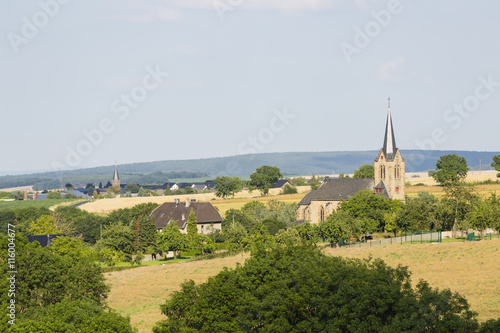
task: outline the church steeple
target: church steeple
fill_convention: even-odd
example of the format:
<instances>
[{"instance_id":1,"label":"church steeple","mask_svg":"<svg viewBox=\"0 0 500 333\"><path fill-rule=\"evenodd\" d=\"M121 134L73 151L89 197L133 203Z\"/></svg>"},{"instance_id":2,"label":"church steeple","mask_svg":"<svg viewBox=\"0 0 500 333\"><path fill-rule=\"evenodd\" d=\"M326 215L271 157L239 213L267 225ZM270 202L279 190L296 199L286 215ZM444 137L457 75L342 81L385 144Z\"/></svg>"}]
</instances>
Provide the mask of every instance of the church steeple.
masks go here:
<instances>
[{"instance_id":1,"label":"church steeple","mask_svg":"<svg viewBox=\"0 0 500 333\"><path fill-rule=\"evenodd\" d=\"M113 180L114 181L118 181L120 180L116 164L115 166Z\"/></svg>"},{"instance_id":2,"label":"church steeple","mask_svg":"<svg viewBox=\"0 0 500 333\"><path fill-rule=\"evenodd\" d=\"M384 154L388 160L392 160L397 149L395 139L392 122L390 107L390 96L388 99L388 111L386 127L383 148Z\"/></svg>"},{"instance_id":3,"label":"church steeple","mask_svg":"<svg viewBox=\"0 0 500 333\"><path fill-rule=\"evenodd\" d=\"M114 173L113 175L112 186L118 186L119 188L120 184L120 180L119 175L116 164L115 165Z\"/></svg>"},{"instance_id":4,"label":"church steeple","mask_svg":"<svg viewBox=\"0 0 500 333\"><path fill-rule=\"evenodd\" d=\"M388 100L388 112L383 146L374 162L375 178L375 186L381 186L386 188L391 199L397 199L404 202L405 200L405 161L396 145L390 109L390 97Z\"/></svg>"}]
</instances>

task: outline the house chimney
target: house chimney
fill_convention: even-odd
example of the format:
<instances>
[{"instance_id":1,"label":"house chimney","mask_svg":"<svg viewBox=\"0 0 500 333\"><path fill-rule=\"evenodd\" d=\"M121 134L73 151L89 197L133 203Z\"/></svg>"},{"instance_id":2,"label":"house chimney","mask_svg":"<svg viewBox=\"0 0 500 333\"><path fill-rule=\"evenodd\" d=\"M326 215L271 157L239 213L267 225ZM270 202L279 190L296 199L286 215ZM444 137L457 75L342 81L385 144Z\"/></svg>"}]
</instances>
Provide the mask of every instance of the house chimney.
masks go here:
<instances>
[{"instance_id":1,"label":"house chimney","mask_svg":"<svg viewBox=\"0 0 500 333\"><path fill-rule=\"evenodd\" d=\"M185 220L185 214L182 214L181 219L181 220Z\"/></svg>"},{"instance_id":2,"label":"house chimney","mask_svg":"<svg viewBox=\"0 0 500 333\"><path fill-rule=\"evenodd\" d=\"M178 205L180 203L180 199L176 198L175 200L175 204Z\"/></svg>"},{"instance_id":3,"label":"house chimney","mask_svg":"<svg viewBox=\"0 0 500 333\"><path fill-rule=\"evenodd\" d=\"M28 195L27 191L24 191L23 194L23 200L28 200Z\"/></svg>"},{"instance_id":4,"label":"house chimney","mask_svg":"<svg viewBox=\"0 0 500 333\"><path fill-rule=\"evenodd\" d=\"M189 198L186 198L186 208L189 207L190 207L190 203L191 203Z\"/></svg>"},{"instance_id":5,"label":"house chimney","mask_svg":"<svg viewBox=\"0 0 500 333\"><path fill-rule=\"evenodd\" d=\"M34 200L38 200L38 193L36 192L34 192L33 198Z\"/></svg>"}]
</instances>

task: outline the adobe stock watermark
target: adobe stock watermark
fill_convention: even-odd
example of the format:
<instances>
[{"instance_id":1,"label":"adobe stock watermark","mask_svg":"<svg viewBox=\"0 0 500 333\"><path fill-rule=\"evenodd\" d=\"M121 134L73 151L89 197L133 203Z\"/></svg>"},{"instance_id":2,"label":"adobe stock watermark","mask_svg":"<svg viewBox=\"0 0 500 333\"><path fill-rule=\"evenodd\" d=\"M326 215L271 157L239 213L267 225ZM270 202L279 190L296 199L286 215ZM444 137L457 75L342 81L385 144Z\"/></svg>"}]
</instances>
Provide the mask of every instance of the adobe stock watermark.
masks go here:
<instances>
[{"instance_id":1,"label":"adobe stock watermark","mask_svg":"<svg viewBox=\"0 0 500 333\"><path fill-rule=\"evenodd\" d=\"M52 168L59 171L80 166L84 158L89 156L94 150L94 149L102 144L106 136L112 133L116 128L117 120L123 121L129 117L132 110L137 109L144 100L148 97L149 93L153 91L159 87L170 74L161 70L160 65L156 65L156 69L148 66L145 69L147 73L142 77L142 83L137 85L130 89L129 93L124 93L119 97L113 100L110 106L111 111L117 119L112 119L112 117L104 117L98 123L97 127L89 129L83 129L82 134L83 138L74 146L66 145L66 154L64 162L62 163L56 161L52 163Z\"/></svg>"},{"instance_id":2,"label":"adobe stock watermark","mask_svg":"<svg viewBox=\"0 0 500 333\"><path fill-rule=\"evenodd\" d=\"M267 146L275 140L276 135L284 131L296 117L296 115L288 111L286 106L281 109L273 109L273 115L269 121L268 126L262 128L254 134L250 135L237 146L237 153L240 155L249 155L263 152ZM238 162L231 162L226 165L226 172L230 175L236 175L241 173L242 171ZM252 159L251 155L248 159Z\"/></svg>"},{"instance_id":3,"label":"adobe stock watermark","mask_svg":"<svg viewBox=\"0 0 500 333\"><path fill-rule=\"evenodd\" d=\"M24 16L21 18L22 24L19 33L13 32L8 32L7 37L13 50L16 54L20 52L20 48L22 45L26 45L39 34L40 30L46 27L52 19L53 19L59 14L61 7L72 1L70 0L41 0L37 3L41 9L37 11L29 17Z\"/></svg>"},{"instance_id":4,"label":"adobe stock watermark","mask_svg":"<svg viewBox=\"0 0 500 333\"><path fill-rule=\"evenodd\" d=\"M483 76L479 76L478 79L479 83L475 87L474 92L464 98L461 103L456 103L444 111L442 118L447 127L436 127L431 132L430 137L422 140L416 139L415 144L423 154L427 150L433 150L437 148L439 144L442 144L447 141L449 132L458 130L462 125L465 119L467 119L480 108L481 103L489 99L497 90L500 86L500 81L494 81L493 74L489 74L486 78ZM414 162L415 166L419 165L424 161L420 160Z\"/></svg>"},{"instance_id":5,"label":"adobe stock watermark","mask_svg":"<svg viewBox=\"0 0 500 333\"><path fill-rule=\"evenodd\" d=\"M243 0L214 0L213 5L213 7L217 14L219 18L222 22L225 18L225 13L234 11L237 8L245 1Z\"/></svg>"},{"instance_id":6,"label":"adobe stock watermark","mask_svg":"<svg viewBox=\"0 0 500 333\"><path fill-rule=\"evenodd\" d=\"M389 0L386 9L377 10L373 10L369 13L373 19L369 21L362 27L357 26L355 27L352 42L341 42L339 46L342 53L347 63L349 64L353 61L353 56L358 55L371 44L373 40L379 36L385 28L386 29L392 22L394 17L402 13L404 8L400 0ZM409 2L413 0L405 0Z\"/></svg>"},{"instance_id":7,"label":"adobe stock watermark","mask_svg":"<svg viewBox=\"0 0 500 333\"><path fill-rule=\"evenodd\" d=\"M7 294L8 304L6 308L7 312L6 314L8 318L8 323L13 326L15 325L16 313L16 279L17 275L16 264L16 246L15 242L16 232L15 225L9 223L7 226L7 238L8 236L7 245L7 256L6 260L7 268L7 283L8 287Z\"/></svg>"}]
</instances>

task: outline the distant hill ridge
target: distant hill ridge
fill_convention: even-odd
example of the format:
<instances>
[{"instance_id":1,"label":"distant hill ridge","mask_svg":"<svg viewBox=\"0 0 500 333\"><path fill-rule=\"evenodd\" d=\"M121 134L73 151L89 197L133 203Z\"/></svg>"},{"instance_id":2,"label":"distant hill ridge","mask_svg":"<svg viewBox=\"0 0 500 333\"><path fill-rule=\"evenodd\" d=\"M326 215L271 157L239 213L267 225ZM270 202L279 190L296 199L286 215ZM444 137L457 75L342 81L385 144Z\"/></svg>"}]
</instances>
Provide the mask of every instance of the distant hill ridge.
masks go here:
<instances>
[{"instance_id":1,"label":"distant hill ridge","mask_svg":"<svg viewBox=\"0 0 500 333\"><path fill-rule=\"evenodd\" d=\"M138 163L117 165L121 176L126 182L127 174L147 174L158 172L184 171L205 173L211 177L226 175L242 177L247 177L259 167L265 165L278 166L286 176L335 174L342 173L351 173L360 166L364 164L372 164L379 151L371 150L369 151L299 152L277 153L267 153L211 158L183 160L174 160ZM401 150L403 156L406 160L406 172L420 172L434 169L436 162L440 156L454 153L466 159L470 168L477 171L482 160L482 170L491 169L492 156L500 155L500 152L485 152L448 150L444 151L438 150L425 151L415 150ZM86 176L96 176L100 179L111 179L113 172L114 166L97 167L57 172L47 172L41 173L0 177L0 188L13 187L11 182L16 182L16 186L31 185L39 180L41 183L54 185L46 188L57 188L54 184L63 185L73 179L80 180Z\"/></svg>"}]
</instances>

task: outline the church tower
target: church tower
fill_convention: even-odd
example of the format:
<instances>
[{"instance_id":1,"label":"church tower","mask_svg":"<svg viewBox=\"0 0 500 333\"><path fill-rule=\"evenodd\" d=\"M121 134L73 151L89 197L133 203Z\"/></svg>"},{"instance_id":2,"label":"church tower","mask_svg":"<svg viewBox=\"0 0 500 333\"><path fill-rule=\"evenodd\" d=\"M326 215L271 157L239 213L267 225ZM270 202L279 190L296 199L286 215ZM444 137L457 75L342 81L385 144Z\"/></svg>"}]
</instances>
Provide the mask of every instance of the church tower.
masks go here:
<instances>
[{"instance_id":1,"label":"church tower","mask_svg":"<svg viewBox=\"0 0 500 333\"><path fill-rule=\"evenodd\" d=\"M392 199L396 199L405 202L405 161L402 157L399 149L397 148L393 128L390 107L390 99L389 97L388 111L386 127L383 147L380 151L374 163L375 175L375 186L382 182L384 183L391 198Z\"/></svg>"},{"instance_id":2,"label":"church tower","mask_svg":"<svg viewBox=\"0 0 500 333\"><path fill-rule=\"evenodd\" d=\"M120 186L120 180L116 164L115 166L114 173L112 182L112 186L115 187L115 186L119 188Z\"/></svg>"}]
</instances>

